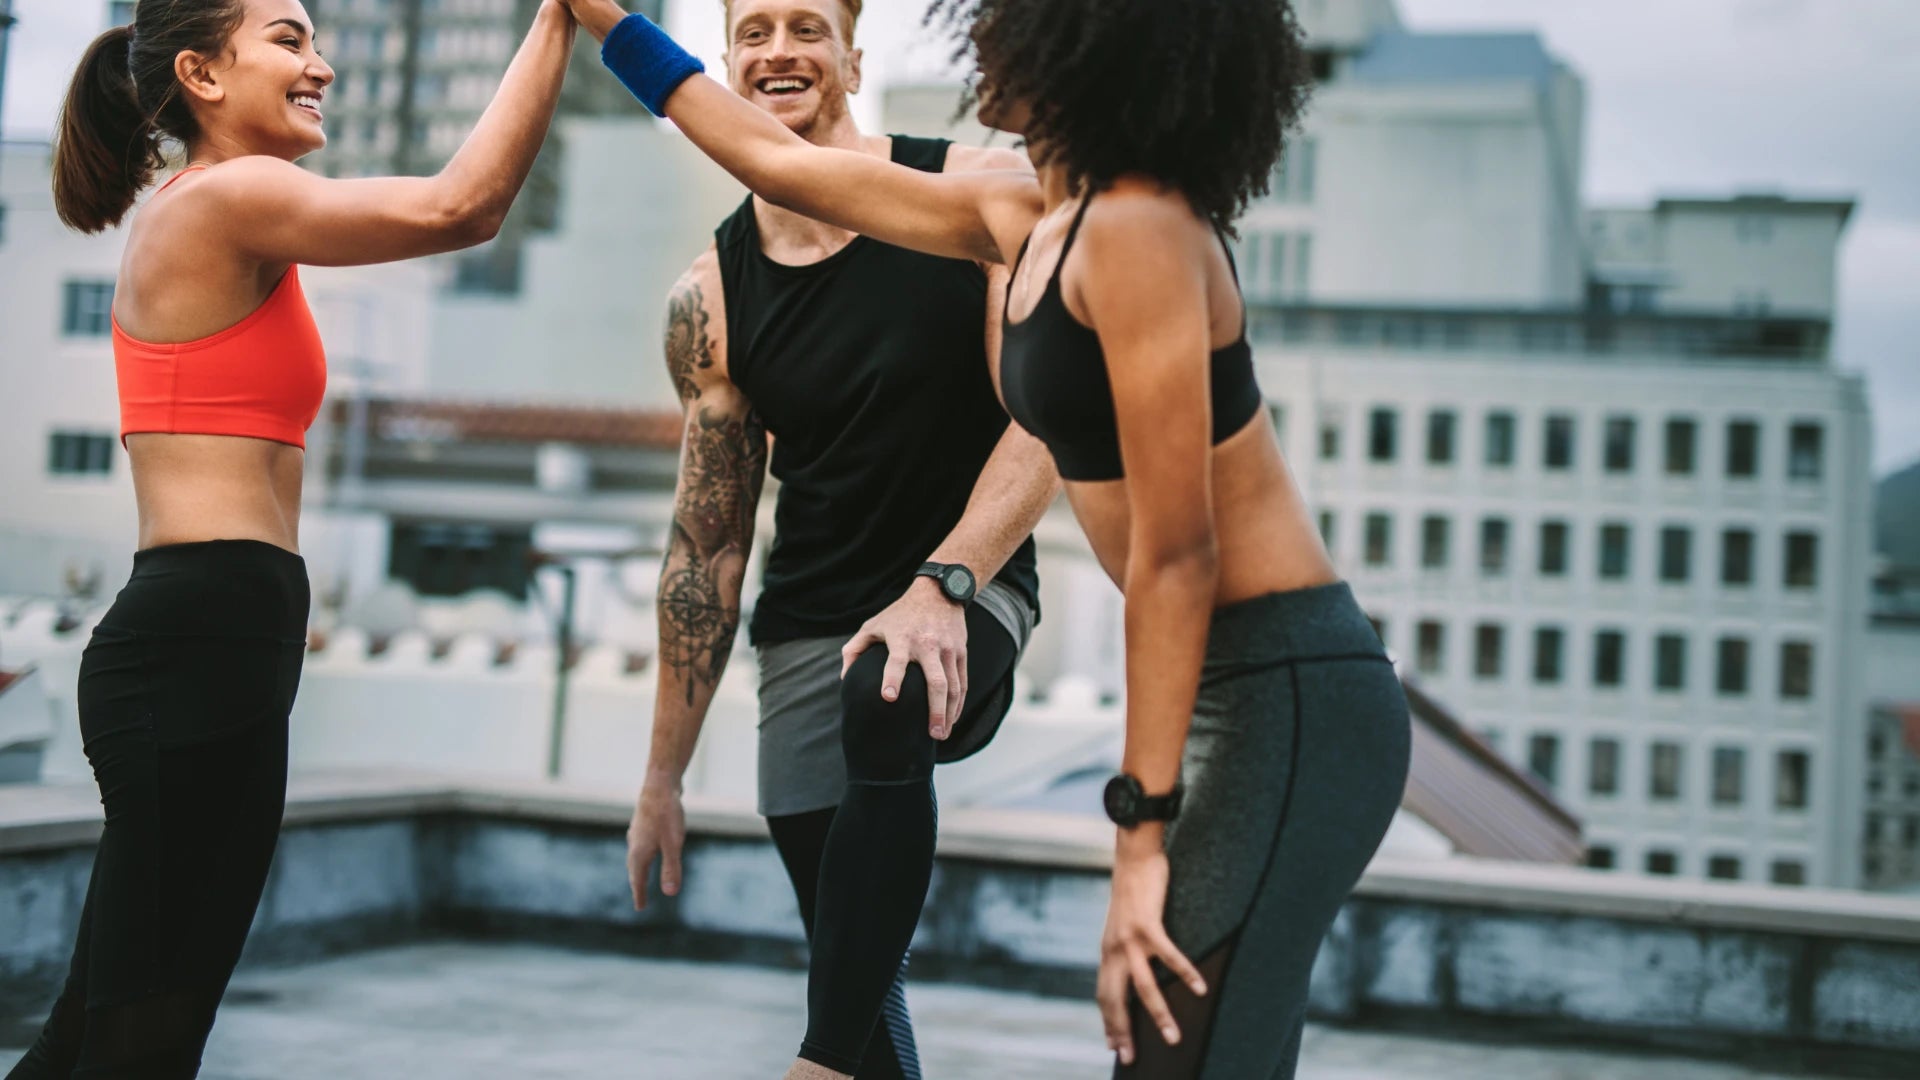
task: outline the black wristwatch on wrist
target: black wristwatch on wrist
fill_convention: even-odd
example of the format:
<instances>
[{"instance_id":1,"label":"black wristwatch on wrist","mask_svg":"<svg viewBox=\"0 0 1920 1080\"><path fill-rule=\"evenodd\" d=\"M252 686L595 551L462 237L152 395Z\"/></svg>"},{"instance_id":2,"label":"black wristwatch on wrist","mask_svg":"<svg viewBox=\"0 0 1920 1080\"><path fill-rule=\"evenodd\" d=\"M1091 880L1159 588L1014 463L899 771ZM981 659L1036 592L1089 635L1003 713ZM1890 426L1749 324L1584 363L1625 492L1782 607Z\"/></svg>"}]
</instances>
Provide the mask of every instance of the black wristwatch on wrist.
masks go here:
<instances>
[{"instance_id":1,"label":"black wristwatch on wrist","mask_svg":"<svg viewBox=\"0 0 1920 1080\"><path fill-rule=\"evenodd\" d=\"M1144 822L1156 821L1169 822L1178 817L1185 789L1177 783L1170 793L1159 796L1148 796L1139 780L1127 773L1120 773L1111 779L1106 786L1103 797L1106 813L1115 824L1123 828L1132 828Z\"/></svg>"},{"instance_id":2,"label":"black wristwatch on wrist","mask_svg":"<svg viewBox=\"0 0 1920 1080\"><path fill-rule=\"evenodd\" d=\"M916 573L916 577L925 576L934 578L939 584L944 595L953 602L964 605L973 599L977 590L977 579L971 570L960 564L945 564L931 561L923 564Z\"/></svg>"}]
</instances>

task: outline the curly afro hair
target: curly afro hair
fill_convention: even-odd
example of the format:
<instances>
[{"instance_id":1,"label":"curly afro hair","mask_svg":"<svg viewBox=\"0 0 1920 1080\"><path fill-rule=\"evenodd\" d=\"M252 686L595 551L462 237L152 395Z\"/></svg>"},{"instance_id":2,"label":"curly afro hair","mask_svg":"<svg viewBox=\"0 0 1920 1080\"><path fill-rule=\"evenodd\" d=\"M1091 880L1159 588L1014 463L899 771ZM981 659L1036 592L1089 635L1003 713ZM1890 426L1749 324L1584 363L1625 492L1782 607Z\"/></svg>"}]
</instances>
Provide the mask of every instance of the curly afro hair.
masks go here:
<instances>
[{"instance_id":1,"label":"curly afro hair","mask_svg":"<svg viewBox=\"0 0 1920 1080\"><path fill-rule=\"evenodd\" d=\"M954 59L976 65L962 109L972 109L980 99L1024 103L1032 111L1025 138L1042 149L1043 161L1065 163L1074 186L1103 191L1124 174L1144 174L1183 192L1198 213L1228 232L1250 200L1265 194L1287 132L1297 123L1314 85L1309 57L1289 0L935 0L926 18L964 37Z\"/></svg>"}]
</instances>

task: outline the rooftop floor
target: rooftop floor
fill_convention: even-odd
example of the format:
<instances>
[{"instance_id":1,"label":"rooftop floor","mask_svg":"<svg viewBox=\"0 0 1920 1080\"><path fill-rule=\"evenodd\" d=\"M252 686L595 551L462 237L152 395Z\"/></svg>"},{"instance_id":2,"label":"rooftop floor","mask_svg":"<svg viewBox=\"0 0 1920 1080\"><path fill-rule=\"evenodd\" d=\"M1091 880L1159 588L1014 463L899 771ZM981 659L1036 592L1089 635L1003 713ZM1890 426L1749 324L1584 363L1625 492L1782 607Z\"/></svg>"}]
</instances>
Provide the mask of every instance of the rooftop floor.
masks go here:
<instances>
[{"instance_id":1,"label":"rooftop floor","mask_svg":"<svg viewBox=\"0 0 1920 1080\"><path fill-rule=\"evenodd\" d=\"M436 943L374 951L297 967L246 971L236 978L207 1052L203 1080L303 1080L402 1077L412 1080L471 1080L508 1076L529 1080L616 1077L775 1080L789 1061L804 1027L805 975L756 967L649 960L530 946ZM936 1080L1105 1080L1111 1068L1092 1004L957 986L921 984L910 991L926 1074ZM1314 1025L1307 1030L1299 1074L1302 1080L1720 1080L1815 1075L1758 1072L1734 1066L1648 1055L1451 1041ZM0 1064L10 1064L34 1029L31 1020L0 1021Z\"/></svg>"}]
</instances>

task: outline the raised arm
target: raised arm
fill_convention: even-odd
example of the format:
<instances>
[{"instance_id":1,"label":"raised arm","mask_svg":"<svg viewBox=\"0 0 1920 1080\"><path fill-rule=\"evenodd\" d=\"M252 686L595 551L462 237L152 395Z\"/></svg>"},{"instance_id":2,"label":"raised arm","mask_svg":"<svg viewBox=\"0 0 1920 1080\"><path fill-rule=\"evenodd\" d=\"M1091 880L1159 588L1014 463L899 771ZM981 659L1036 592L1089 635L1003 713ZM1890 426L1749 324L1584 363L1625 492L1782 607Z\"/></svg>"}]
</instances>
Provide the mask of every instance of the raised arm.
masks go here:
<instances>
[{"instance_id":1,"label":"raised arm","mask_svg":"<svg viewBox=\"0 0 1920 1080\"><path fill-rule=\"evenodd\" d=\"M668 895L678 894L684 822L680 804L683 779L716 688L726 667L739 626L742 589L766 467L766 432L742 393L725 377L722 298L717 259L709 249L676 285L669 299L666 339L667 366L686 413L671 535L656 598L660 661L649 760L629 838L629 868L636 906L645 907L647 870L656 853L662 855L661 886Z\"/></svg>"},{"instance_id":2,"label":"raised arm","mask_svg":"<svg viewBox=\"0 0 1920 1080\"><path fill-rule=\"evenodd\" d=\"M495 97L459 151L437 176L329 180L277 158L257 156L236 159L212 169L197 187L207 210L204 226L260 261L326 266L365 265L458 250L493 238L527 177L554 115L577 27L562 0L543 0L525 41L508 68Z\"/></svg>"},{"instance_id":3,"label":"raised arm","mask_svg":"<svg viewBox=\"0 0 1920 1080\"><path fill-rule=\"evenodd\" d=\"M707 155L769 203L899 246L938 255L1002 263L1010 261L1042 211L1041 193L1032 173L1010 170L927 173L856 152L812 146L778 121L713 80L697 73L677 85L664 102L664 113ZM615 39L601 54L608 65L631 89L645 86L656 58L677 47L641 16L630 16L616 0L567 0L584 27L599 40Z\"/></svg>"}]
</instances>

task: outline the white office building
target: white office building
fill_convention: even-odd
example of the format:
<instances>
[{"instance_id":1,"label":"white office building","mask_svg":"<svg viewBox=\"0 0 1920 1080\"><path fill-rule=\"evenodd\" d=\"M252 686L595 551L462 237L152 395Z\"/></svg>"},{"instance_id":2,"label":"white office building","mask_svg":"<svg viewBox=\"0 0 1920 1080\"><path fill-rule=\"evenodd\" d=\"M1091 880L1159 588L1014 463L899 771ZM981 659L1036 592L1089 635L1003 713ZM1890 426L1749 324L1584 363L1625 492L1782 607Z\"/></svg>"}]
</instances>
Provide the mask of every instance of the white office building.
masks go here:
<instances>
[{"instance_id":1,"label":"white office building","mask_svg":"<svg viewBox=\"0 0 1920 1080\"><path fill-rule=\"evenodd\" d=\"M1583 87L1531 34L1425 34L1403 28L1385 3L1303 7L1326 81L1267 198L1247 216L1240 248L1262 378L1288 453L1336 557L1406 668L1587 821L1593 863L1638 872L1799 884L1857 884L1866 703L1859 688L1869 563L1869 420L1863 385L1829 361L1836 249L1851 202L1771 196L1663 199L1650 207L1586 210L1580 204Z\"/></svg>"}]
</instances>

